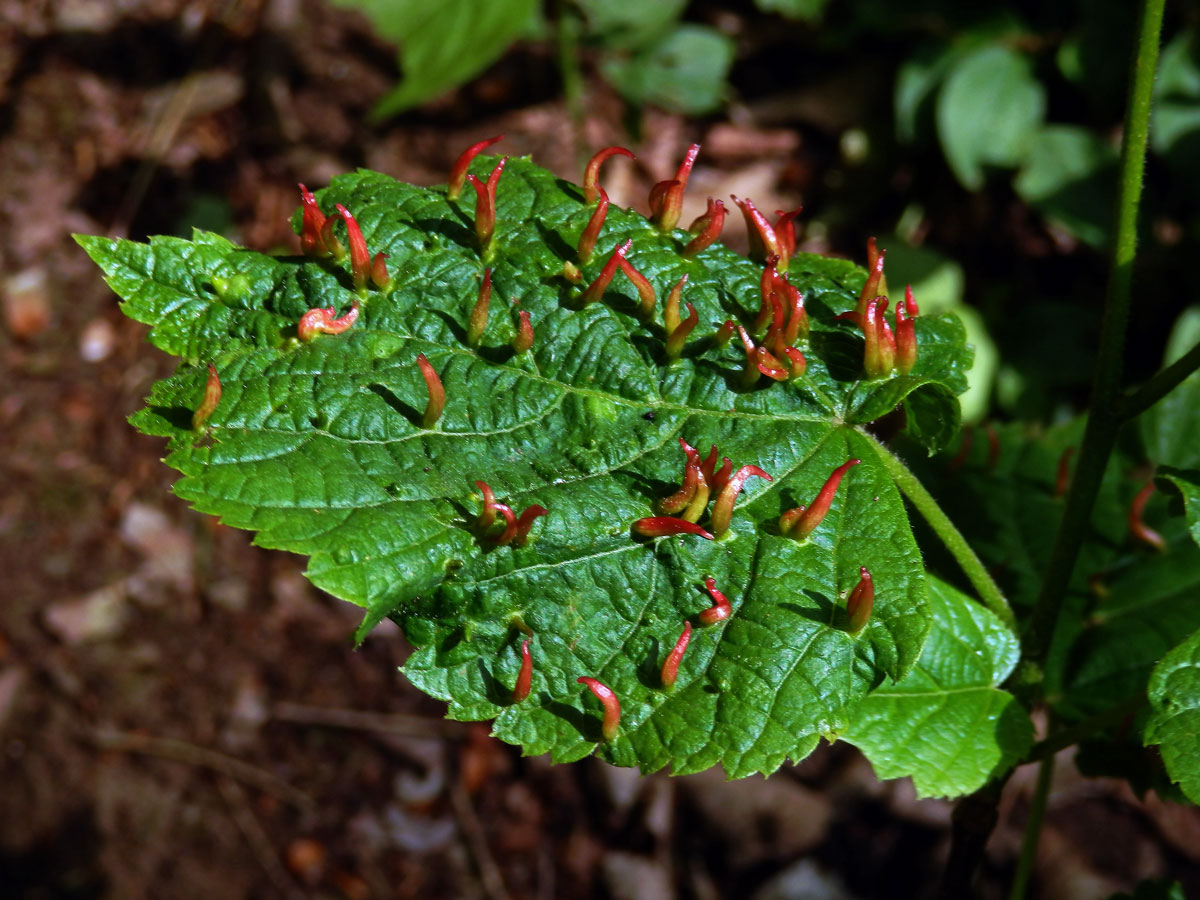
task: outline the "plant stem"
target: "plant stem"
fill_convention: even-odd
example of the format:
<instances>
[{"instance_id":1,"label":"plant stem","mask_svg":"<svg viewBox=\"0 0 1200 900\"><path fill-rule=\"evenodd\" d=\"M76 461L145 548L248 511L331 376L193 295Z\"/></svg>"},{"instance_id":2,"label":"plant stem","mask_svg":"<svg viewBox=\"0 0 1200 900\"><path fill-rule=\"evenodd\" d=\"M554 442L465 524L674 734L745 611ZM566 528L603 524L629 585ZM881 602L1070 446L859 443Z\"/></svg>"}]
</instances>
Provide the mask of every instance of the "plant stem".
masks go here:
<instances>
[{"instance_id":1,"label":"plant stem","mask_svg":"<svg viewBox=\"0 0 1200 900\"><path fill-rule=\"evenodd\" d=\"M1054 767L1055 757L1051 755L1041 760L1029 815L1024 831L1021 849L1013 882L1008 900L1021 900L1025 897L1036 856L1040 833L1047 805Z\"/></svg>"},{"instance_id":2,"label":"plant stem","mask_svg":"<svg viewBox=\"0 0 1200 900\"><path fill-rule=\"evenodd\" d=\"M1089 522L1100 484L1122 420L1119 392L1131 294L1132 269L1136 250L1137 213L1141 195L1153 86L1165 0L1144 0L1130 76L1129 106L1126 113L1116 214L1115 243L1112 256L1088 421L1075 473L1042 585L1025 637L1023 651L1024 659L1040 666L1050 647L1061 607Z\"/></svg>"},{"instance_id":3,"label":"plant stem","mask_svg":"<svg viewBox=\"0 0 1200 900\"><path fill-rule=\"evenodd\" d=\"M1157 373L1133 394L1124 398L1119 405L1118 411L1121 418L1127 421L1148 410L1200 367L1200 342L1183 356L1166 368Z\"/></svg>"},{"instance_id":4,"label":"plant stem","mask_svg":"<svg viewBox=\"0 0 1200 900\"><path fill-rule=\"evenodd\" d=\"M1011 629L1016 630L1015 618L1004 595L968 542L925 487L903 462L874 437L864 431L863 435L872 443L877 455L903 494L925 519L953 556L974 588L984 606L994 613Z\"/></svg>"}]
</instances>

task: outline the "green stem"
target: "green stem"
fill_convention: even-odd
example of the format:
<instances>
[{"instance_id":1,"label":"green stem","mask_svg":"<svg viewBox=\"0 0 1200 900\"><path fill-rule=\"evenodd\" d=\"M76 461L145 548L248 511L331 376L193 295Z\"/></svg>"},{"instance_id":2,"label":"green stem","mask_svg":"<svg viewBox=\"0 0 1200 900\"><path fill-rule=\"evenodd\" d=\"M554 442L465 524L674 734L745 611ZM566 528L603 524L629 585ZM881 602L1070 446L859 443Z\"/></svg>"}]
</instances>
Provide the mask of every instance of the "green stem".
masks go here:
<instances>
[{"instance_id":1,"label":"green stem","mask_svg":"<svg viewBox=\"0 0 1200 900\"><path fill-rule=\"evenodd\" d=\"M1025 828L1016 871L1008 900L1023 900L1026 894L1035 859L1054 769L1054 756L1050 755L1041 761L1029 815Z\"/></svg>"},{"instance_id":2,"label":"green stem","mask_svg":"<svg viewBox=\"0 0 1200 900\"><path fill-rule=\"evenodd\" d=\"M1200 367L1200 342L1183 356L1166 368L1156 374L1133 394L1123 399L1119 406L1119 415L1126 421L1136 417L1150 408Z\"/></svg>"},{"instance_id":3,"label":"green stem","mask_svg":"<svg viewBox=\"0 0 1200 900\"><path fill-rule=\"evenodd\" d=\"M928 523L958 563L977 593L983 605L993 612L1011 629L1016 630L1015 618L1004 595L968 542L917 477L909 470L905 464L872 435L862 430L862 435L871 443L877 455L903 494Z\"/></svg>"},{"instance_id":4,"label":"green stem","mask_svg":"<svg viewBox=\"0 0 1200 900\"><path fill-rule=\"evenodd\" d=\"M1114 244L1088 420L1075 473L1040 591L1023 644L1025 659L1040 667L1048 652L1078 554L1089 527L1095 499L1121 424L1120 386L1131 295L1132 269L1136 251L1137 213L1141 195L1153 86L1165 0L1144 0L1130 78L1130 97L1125 123Z\"/></svg>"}]
</instances>

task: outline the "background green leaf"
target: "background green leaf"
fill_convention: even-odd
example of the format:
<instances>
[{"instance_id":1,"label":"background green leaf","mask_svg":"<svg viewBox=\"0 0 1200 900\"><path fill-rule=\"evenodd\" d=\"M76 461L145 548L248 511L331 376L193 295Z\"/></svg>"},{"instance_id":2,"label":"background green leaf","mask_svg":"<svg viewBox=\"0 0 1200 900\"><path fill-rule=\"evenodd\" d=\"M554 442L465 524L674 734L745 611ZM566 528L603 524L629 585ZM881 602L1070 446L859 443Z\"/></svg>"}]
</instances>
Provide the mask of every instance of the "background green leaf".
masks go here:
<instances>
[{"instance_id":1,"label":"background green leaf","mask_svg":"<svg viewBox=\"0 0 1200 900\"><path fill-rule=\"evenodd\" d=\"M359 9L370 18L377 33L383 38L400 44L401 82L379 101L373 111L375 118L383 118L421 104L473 78L493 62L516 40L530 31L540 6L537 0L437 0L334 0L340 5Z\"/></svg>"},{"instance_id":2,"label":"background green leaf","mask_svg":"<svg viewBox=\"0 0 1200 900\"><path fill-rule=\"evenodd\" d=\"M1200 468L1200 372L1194 372L1139 418L1138 422L1149 457L1156 464L1188 469ZM1164 356L1163 367L1168 366L1200 342L1200 307L1190 307L1181 314L1173 327Z\"/></svg>"},{"instance_id":3,"label":"background green leaf","mask_svg":"<svg viewBox=\"0 0 1200 900\"><path fill-rule=\"evenodd\" d=\"M722 103L726 90L726 80L735 52L733 41L717 30L703 25L683 24L655 43L630 56L605 58L600 67L605 77L627 100L637 104L650 104L688 115L698 115L710 112Z\"/></svg>"},{"instance_id":4,"label":"background green leaf","mask_svg":"<svg viewBox=\"0 0 1200 900\"><path fill-rule=\"evenodd\" d=\"M915 669L898 683L885 685L868 697L856 711L852 726L841 736L862 749L881 779L912 776L918 796L955 797L975 790L1022 759L1032 744L1032 725L1026 712L1011 694L998 688L1019 659L1019 641L994 615L946 583L929 578L929 601L934 625Z\"/></svg>"},{"instance_id":5,"label":"background green leaf","mask_svg":"<svg viewBox=\"0 0 1200 900\"><path fill-rule=\"evenodd\" d=\"M984 166L1012 167L1018 165L1029 151L1044 116L1046 103L1045 90L1033 75L1029 60L1022 54L1005 46L996 44L980 48L958 61L946 78L937 98L936 115L938 134L948 163L958 179L969 190L978 190L984 185Z\"/></svg>"},{"instance_id":6,"label":"background green leaf","mask_svg":"<svg viewBox=\"0 0 1200 900\"><path fill-rule=\"evenodd\" d=\"M1168 773L1193 803L1200 803L1200 631L1196 631L1167 653L1155 667L1149 681L1148 693L1153 713L1145 728L1144 737L1147 745L1159 745Z\"/></svg>"},{"instance_id":7,"label":"background green leaf","mask_svg":"<svg viewBox=\"0 0 1200 900\"><path fill-rule=\"evenodd\" d=\"M1066 125L1047 125L1035 134L1014 184L1018 194L1047 218L1094 248L1103 249L1107 243L1115 200L1117 153L1113 146L1090 129Z\"/></svg>"}]
</instances>

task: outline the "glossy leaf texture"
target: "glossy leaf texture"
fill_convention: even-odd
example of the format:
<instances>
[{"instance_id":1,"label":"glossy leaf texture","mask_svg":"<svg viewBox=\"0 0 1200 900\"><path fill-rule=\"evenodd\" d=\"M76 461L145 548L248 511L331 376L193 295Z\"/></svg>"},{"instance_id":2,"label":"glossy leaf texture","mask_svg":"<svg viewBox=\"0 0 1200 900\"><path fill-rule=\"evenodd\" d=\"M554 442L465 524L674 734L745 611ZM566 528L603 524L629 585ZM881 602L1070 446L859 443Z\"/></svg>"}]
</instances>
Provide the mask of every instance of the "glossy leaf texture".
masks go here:
<instances>
[{"instance_id":1,"label":"glossy leaf texture","mask_svg":"<svg viewBox=\"0 0 1200 900\"><path fill-rule=\"evenodd\" d=\"M990 612L942 581L929 576L929 602L934 624L915 669L897 683L884 685L867 697L855 714L852 726L840 736L859 747L872 763L879 778L912 777L919 797L954 797L974 791L1024 757L1032 743L1032 722L1014 696L999 687L1019 660L1019 640Z\"/></svg>"},{"instance_id":2,"label":"glossy leaf texture","mask_svg":"<svg viewBox=\"0 0 1200 900\"><path fill-rule=\"evenodd\" d=\"M391 291L354 292L349 260L269 258L208 234L139 242L80 237L133 318L150 325L150 341L185 360L177 373L158 384L134 424L169 441L168 463L184 473L174 490L198 509L255 532L258 544L312 556L306 573L316 585L367 610L362 632L390 614L417 648L404 669L416 686L447 701L452 718L495 721L497 736L558 760L577 759L597 749L613 763L688 772L721 763L732 776L769 771L851 724L854 709L879 683L903 678L916 664L930 626L923 565L899 493L858 428L903 402L913 431L933 450L954 433L970 352L952 315L916 319L920 357L910 375L862 382L862 333L834 315L853 307L866 273L849 263L799 254L789 277L805 294L812 325L803 377L744 386L741 345L715 346L704 328L731 318L749 325L759 309L761 267L717 244L685 260L686 232L661 233L637 213L611 208L580 286L561 277L592 211L579 189L525 160L513 159L498 182L495 235L485 263L473 229L474 191L449 202L443 188L418 188L367 170L337 178L317 199L327 214L342 203L361 225L370 253L386 252ZM730 530L716 541L690 534L648 540L631 533L632 522L656 514L655 501L678 490L684 461L678 439L772 475L749 480L736 502ZM636 288L619 273L598 303L578 302L614 247L629 241L628 259L663 298L682 275L701 322L675 363L666 360L663 325L639 318ZM826 518L804 544L778 534L780 513L811 501L833 468L851 457L863 458L840 487ZM497 543L474 527L482 507L479 480L516 511L543 506L527 542ZM346 332L298 342L295 323L314 306L345 313L357 298L362 313ZM843 604L865 565L877 585L874 614L860 635L849 634ZM578 677L596 678L618 695L622 712L615 740L600 742L600 710ZM220 373L224 393L202 436L190 427L211 361ZM493 269L488 325L475 349L464 340L485 267ZM686 618L696 627L672 691L661 690L660 669ZM445 385L445 410L430 427L422 427L429 391L415 360L422 353ZM699 627L709 575L730 600L734 613L715 625ZM530 639L532 675L528 699L512 702L524 639ZM527 353L512 351L519 311L529 314L535 337ZM471 171L483 177L498 160L480 156Z\"/></svg>"},{"instance_id":3,"label":"glossy leaf texture","mask_svg":"<svg viewBox=\"0 0 1200 900\"><path fill-rule=\"evenodd\" d=\"M1152 713L1143 732L1146 745L1159 745L1167 772L1192 802L1200 804L1200 629L1169 651L1155 667L1149 681L1148 692Z\"/></svg>"}]
</instances>

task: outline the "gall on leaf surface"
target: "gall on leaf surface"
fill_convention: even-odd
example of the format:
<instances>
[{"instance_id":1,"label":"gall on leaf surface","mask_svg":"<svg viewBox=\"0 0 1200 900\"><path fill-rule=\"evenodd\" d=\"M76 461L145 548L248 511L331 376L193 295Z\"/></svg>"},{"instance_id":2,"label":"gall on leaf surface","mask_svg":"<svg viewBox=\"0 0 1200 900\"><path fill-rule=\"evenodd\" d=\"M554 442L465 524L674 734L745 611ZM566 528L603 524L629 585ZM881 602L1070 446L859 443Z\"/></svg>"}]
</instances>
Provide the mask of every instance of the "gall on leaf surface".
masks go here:
<instances>
[{"instance_id":1,"label":"gall on leaf surface","mask_svg":"<svg viewBox=\"0 0 1200 900\"><path fill-rule=\"evenodd\" d=\"M416 649L403 669L417 687L446 701L453 719L494 721L498 737L563 762L597 752L613 763L691 773L720 763L733 776L770 771L851 725L855 709L880 683L902 679L916 665L931 624L923 565L899 494L860 427L904 403L911 432L933 451L954 433L970 355L955 317L921 316L916 323L921 356L910 374L863 383L861 332L834 316L854 306L866 272L848 262L797 254L788 277L805 294L811 325L802 377L742 386L743 348L711 341L710 322L752 322L760 304L761 267L716 243L689 259L680 254L692 236L680 229L664 234L636 212L610 209L597 245L633 242L628 259L664 296L686 274L685 301L697 308L700 323L675 361L667 359L661 309L646 321L635 286L619 273L599 301L580 306L581 287L561 277L592 211L581 190L524 159L511 159L497 194L495 233L486 265L474 242L472 191L450 202L443 188L419 188L368 170L342 176L316 195L323 211L342 203L359 222L371 253L387 253L390 291L367 290L352 329L297 342L295 322L314 306L348 310L356 295L348 260L268 257L206 233L139 243L99 237L78 238L155 345L183 359L176 373L156 385L134 425L169 440L167 463L183 473L174 490L197 509L254 532L257 544L310 556L307 575L317 586L366 610L360 637L387 615L402 625ZM678 490L683 465L680 438L773 476L751 480L737 497L729 531L716 541L687 534L650 539L631 534L632 522L655 515L655 501ZM525 545L497 545L475 531L481 479L512 509L546 508ZM852 456L864 459L841 484L826 519L803 543L778 534L779 514L814 497L833 468ZM494 297L530 313L539 335L528 353L512 352L517 317L494 316L475 349L465 339L485 267L491 267ZM623 711L618 735L603 743L595 704L576 680L596 677L615 691ZM858 636L848 633L844 600L867 565L878 589L870 621ZM222 373L225 395L203 442L189 428L211 360ZM670 694L659 689L659 666L686 619L696 628ZM414 359L426 356L445 384L446 405L434 428L421 426L429 392ZM522 636L516 621L537 637L529 696L513 705ZM713 602L703 585L711 576L731 602L732 615L710 626L697 618ZM605 261L600 253L582 267L582 286L594 281ZM236 279L247 289L226 297L212 286ZM497 161L481 155L470 168L483 177Z\"/></svg>"}]
</instances>

